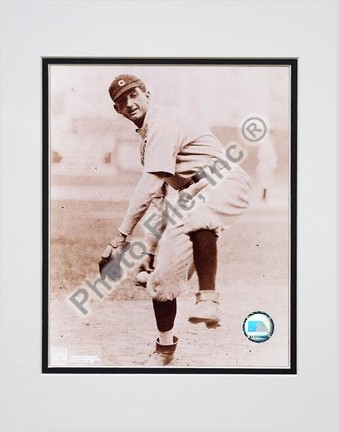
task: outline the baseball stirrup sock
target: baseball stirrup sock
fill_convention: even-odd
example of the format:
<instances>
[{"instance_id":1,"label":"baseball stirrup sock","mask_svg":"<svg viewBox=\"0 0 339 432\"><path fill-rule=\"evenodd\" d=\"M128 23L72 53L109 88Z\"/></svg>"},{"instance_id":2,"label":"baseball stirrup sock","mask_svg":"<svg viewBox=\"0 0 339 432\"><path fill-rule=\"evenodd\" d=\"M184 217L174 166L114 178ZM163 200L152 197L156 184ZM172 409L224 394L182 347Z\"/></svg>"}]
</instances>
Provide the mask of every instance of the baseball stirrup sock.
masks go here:
<instances>
[{"instance_id":1,"label":"baseball stirrup sock","mask_svg":"<svg viewBox=\"0 0 339 432\"><path fill-rule=\"evenodd\" d=\"M177 306L176 299L172 300L169 300L162 302L153 299L153 307L155 315L156 322L159 332L167 332L173 329L174 325L174 321L176 316Z\"/></svg>"},{"instance_id":2,"label":"baseball stirrup sock","mask_svg":"<svg viewBox=\"0 0 339 432\"><path fill-rule=\"evenodd\" d=\"M173 333L173 329L165 332L159 332L159 344L162 345L173 345L173 338L174 334Z\"/></svg>"},{"instance_id":3,"label":"baseball stirrup sock","mask_svg":"<svg viewBox=\"0 0 339 432\"><path fill-rule=\"evenodd\" d=\"M200 290L215 290L215 283L217 267L217 237L214 230L201 229L190 233L190 238L193 244L193 254L194 262L198 277Z\"/></svg>"}]
</instances>

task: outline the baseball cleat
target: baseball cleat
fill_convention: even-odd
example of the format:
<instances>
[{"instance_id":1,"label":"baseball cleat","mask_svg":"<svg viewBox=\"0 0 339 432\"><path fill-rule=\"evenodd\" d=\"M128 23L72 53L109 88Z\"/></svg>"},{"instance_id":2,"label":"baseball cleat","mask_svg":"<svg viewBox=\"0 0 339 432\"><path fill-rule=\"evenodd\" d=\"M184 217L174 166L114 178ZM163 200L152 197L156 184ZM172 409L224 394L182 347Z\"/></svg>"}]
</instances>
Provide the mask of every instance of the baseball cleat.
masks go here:
<instances>
[{"instance_id":1,"label":"baseball cleat","mask_svg":"<svg viewBox=\"0 0 339 432\"><path fill-rule=\"evenodd\" d=\"M222 313L220 309L219 294L218 292L210 290L200 290L196 295L196 302L192 312L188 319L191 323L196 324L204 322L208 325L218 324L221 318Z\"/></svg>"},{"instance_id":2,"label":"baseball cleat","mask_svg":"<svg viewBox=\"0 0 339 432\"><path fill-rule=\"evenodd\" d=\"M156 340L156 347L155 351L151 354L150 358L146 364L146 366L165 366L171 363L174 357L175 350L177 345L178 339L175 335L173 338L173 344L171 345L162 345L159 343L159 339Z\"/></svg>"}]
</instances>

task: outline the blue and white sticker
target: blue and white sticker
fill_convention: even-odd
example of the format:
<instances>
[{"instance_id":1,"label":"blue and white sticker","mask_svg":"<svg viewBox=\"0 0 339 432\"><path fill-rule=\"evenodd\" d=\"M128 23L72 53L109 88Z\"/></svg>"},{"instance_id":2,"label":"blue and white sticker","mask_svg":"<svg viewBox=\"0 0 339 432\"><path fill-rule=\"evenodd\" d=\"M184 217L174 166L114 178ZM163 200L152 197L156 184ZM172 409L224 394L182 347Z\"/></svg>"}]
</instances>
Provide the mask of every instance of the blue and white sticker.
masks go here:
<instances>
[{"instance_id":1,"label":"blue and white sticker","mask_svg":"<svg viewBox=\"0 0 339 432\"><path fill-rule=\"evenodd\" d=\"M253 312L246 317L243 324L243 330L246 337L253 342L259 343L264 342L270 339L274 331L274 323L271 317L265 312L257 311L258 312Z\"/></svg>"}]
</instances>

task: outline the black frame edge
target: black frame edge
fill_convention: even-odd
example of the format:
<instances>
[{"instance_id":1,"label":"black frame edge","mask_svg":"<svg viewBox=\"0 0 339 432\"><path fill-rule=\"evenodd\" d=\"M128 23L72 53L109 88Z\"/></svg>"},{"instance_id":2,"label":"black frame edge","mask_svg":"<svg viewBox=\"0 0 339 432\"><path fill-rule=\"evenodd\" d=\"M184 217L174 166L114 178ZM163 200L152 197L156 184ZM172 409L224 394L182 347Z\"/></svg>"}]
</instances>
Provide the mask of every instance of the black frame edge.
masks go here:
<instances>
[{"instance_id":1,"label":"black frame edge","mask_svg":"<svg viewBox=\"0 0 339 432\"><path fill-rule=\"evenodd\" d=\"M42 192L42 286L42 373L47 374L157 374L165 375L172 374L184 374L189 375L206 374L225 375L230 374L237 375L297 375L297 369L297 146L298 58L177 58L150 58L130 57L126 58L64 57L42 57ZM181 65L185 64L208 65L285 65L291 67L291 116L290 120L291 132L290 154L291 158L291 182L290 186L291 200L290 216L291 236L291 260L290 264L291 278L290 292L291 296L290 312L291 328L290 357L290 368L228 368L168 368L164 369L133 367L129 368L105 367L48 367L48 330L49 306L49 190L49 64L75 64L83 65L96 64L100 65L129 64L168 64Z\"/></svg>"},{"instance_id":2,"label":"black frame edge","mask_svg":"<svg viewBox=\"0 0 339 432\"><path fill-rule=\"evenodd\" d=\"M49 225L49 104L49 79L48 72L49 64L48 60L42 59L42 144L42 200L43 204L42 209L42 280L43 287L42 292L42 371L44 373L49 372L48 363L48 333L49 311Z\"/></svg>"}]
</instances>

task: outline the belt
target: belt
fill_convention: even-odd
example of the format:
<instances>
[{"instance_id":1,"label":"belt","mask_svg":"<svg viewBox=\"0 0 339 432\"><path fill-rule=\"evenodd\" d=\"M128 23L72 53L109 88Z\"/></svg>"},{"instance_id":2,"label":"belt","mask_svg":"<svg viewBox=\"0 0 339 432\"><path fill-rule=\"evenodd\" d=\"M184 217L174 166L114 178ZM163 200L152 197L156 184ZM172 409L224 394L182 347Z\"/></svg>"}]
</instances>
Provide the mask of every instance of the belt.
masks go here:
<instances>
[{"instance_id":1,"label":"belt","mask_svg":"<svg viewBox=\"0 0 339 432\"><path fill-rule=\"evenodd\" d=\"M201 180L207 177L206 171L202 170L200 172L195 174L190 178L189 178L187 183L180 189L180 191L187 188L193 184L197 183ZM205 168L207 168L206 166Z\"/></svg>"},{"instance_id":2,"label":"belt","mask_svg":"<svg viewBox=\"0 0 339 432\"><path fill-rule=\"evenodd\" d=\"M194 183L197 183L201 180L207 177L207 175L205 171L203 169L201 172L197 173L196 174L192 176L190 180Z\"/></svg>"},{"instance_id":3,"label":"belt","mask_svg":"<svg viewBox=\"0 0 339 432\"><path fill-rule=\"evenodd\" d=\"M197 183L201 180L208 177L208 175L205 170L208 169L210 172L211 174L211 166L209 165L207 165L197 173L192 176L188 181L180 190L180 191L187 188L193 184ZM221 166L223 167L220 167L218 171L219 171L225 168L225 166Z\"/></svg>"}]
</instances>

